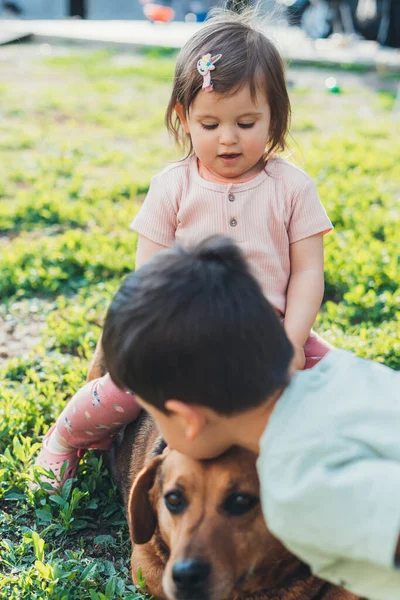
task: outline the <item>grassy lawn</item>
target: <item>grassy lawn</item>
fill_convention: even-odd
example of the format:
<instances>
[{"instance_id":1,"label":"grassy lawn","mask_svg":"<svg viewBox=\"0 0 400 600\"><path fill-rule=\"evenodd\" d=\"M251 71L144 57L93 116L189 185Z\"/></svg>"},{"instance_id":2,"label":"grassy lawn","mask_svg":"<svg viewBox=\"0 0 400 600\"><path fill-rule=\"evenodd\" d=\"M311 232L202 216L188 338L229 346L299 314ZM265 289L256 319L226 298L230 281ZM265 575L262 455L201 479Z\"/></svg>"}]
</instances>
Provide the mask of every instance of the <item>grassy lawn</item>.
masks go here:
<instances>
[{"instance_id":1,"label":"grassy lawn","mask_svg":"<svg viewBox=\"0 0 400 600\"><path fill-rule=\"evenodd\" d=\"M127 228L148 187L150 177L177 154L171 148L162 123L170 86L174 58L88 50L59 51L56 56L42 58L34 45L9 51L1 65L0 107L0 401L0 599L36 599L69 600L139 599L143 596L129 584L130 545L119 496L100 461L89 453L80 467L78 480L59 495L49 497L45 490L29 491L26 484L34 476L29 469L41 437L68 399L84 381L88 362L97 340L105 309L122 276L134 268L136 238ZM336 228L326 239L326 299L316 327L333 344L400 369L400 272L398 234L400 226L400 174L399 117L392 114L397 82L389 77L352 73L335 73L343 93L331 95L323 84L329 72L297 69L288 71L293 108L291 159L314 176L322 199Z\"/></svg>"}]
</instances>

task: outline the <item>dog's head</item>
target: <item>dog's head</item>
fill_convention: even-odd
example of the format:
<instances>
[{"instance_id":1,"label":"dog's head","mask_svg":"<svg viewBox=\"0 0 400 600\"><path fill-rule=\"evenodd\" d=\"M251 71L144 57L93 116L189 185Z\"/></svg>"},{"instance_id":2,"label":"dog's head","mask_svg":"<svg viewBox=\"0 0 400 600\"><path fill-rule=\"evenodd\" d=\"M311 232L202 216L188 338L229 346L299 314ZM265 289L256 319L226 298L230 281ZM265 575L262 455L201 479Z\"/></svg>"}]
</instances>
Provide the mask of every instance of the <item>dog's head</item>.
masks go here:
<instances>
[{"instance_id":1,"label":"dog's head","mask_svg":"<svg viewBox=\"0 0 400 600\"><path fill-rule=\"evenodd\" d=\"M288 554L266 529L262 516L259 499L259 484L255 466L255 454L235 447L217 460L195 461L175 451L154 459L137 477L131 491L128 512L131 535L133 544L151 544L158 556L163 556L164 571L162 579L163 593L171 600L222 600L239 591L254 590L260 579L260 570L265 581L265 564L269 559L273 567L288 559Z\"/></svg>"}]
</instances>

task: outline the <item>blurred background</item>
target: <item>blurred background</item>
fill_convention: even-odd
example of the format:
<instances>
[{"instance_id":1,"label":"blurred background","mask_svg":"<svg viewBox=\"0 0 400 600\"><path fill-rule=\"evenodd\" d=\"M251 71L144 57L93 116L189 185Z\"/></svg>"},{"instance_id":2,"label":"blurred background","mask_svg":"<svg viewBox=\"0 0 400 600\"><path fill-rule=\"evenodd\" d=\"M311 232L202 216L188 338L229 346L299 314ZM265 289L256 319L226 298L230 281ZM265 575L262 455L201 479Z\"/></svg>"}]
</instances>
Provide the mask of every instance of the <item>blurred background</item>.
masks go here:
<instances>
[{"instance_id":1,"label":"blurred background","mask_svg":"<svg viewBox=\"0 0 400 600\"><path fill-rule=\"evenodd\" d=\"M279 7L281 17L288 25L299 27L312 39L326 38L335 33L357 36L376 41L381 45L396 48L400 47L400 0L266 0L265 4L272 8ZM120 20L140 20L156 16L154 20L197 21L204 21L210 8L220 3L210 0L160 0L153 2L146 0L67 0L0 0L0 18L13 19L53 19L76 18L95 20L115 19ZM228 4L232 7L252 4L252 0L231 0Z\"/></svg>"}]
</instances>

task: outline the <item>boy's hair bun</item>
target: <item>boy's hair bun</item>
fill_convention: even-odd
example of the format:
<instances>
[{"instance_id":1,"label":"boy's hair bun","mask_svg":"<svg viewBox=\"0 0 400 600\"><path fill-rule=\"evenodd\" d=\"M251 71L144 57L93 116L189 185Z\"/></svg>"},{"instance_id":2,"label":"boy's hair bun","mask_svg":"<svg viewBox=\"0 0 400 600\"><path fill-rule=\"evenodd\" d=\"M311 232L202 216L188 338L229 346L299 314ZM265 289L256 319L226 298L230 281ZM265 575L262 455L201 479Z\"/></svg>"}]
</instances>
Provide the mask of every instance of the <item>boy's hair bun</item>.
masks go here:
<instances>
[{"instance_id":1,"label":"boy's hair bun","mask_svg":"<svg viewBox=\"0 0 400 600\"><path fill-rule=\"evenodd\" d=\"M234 268L243 271L247 271L247 267L244 256L240 250L231 239L225 236L215 235L206 239L195 248L193 252L196 257L201 261L218 263L230 269Z\"/></svg>"}]
</instances>

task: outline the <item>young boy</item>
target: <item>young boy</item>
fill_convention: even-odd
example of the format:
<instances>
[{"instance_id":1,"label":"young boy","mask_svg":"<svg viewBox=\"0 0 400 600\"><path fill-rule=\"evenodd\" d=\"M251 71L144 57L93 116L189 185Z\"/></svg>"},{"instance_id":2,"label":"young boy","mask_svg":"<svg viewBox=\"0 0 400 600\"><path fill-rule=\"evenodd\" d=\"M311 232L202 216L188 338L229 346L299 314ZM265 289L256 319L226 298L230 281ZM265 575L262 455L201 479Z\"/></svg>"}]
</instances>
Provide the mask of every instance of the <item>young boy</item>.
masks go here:
<instances>
[{"instance_id":1,"label":"young boy","mask_svg":"<svg viewBox=\"0 0 400 600\"><path fill-rule=\"evenodd\" d=\"M114 298L105 322L103 344L106 363L112 379L120 386L135 393L140 404L153 415L170 446L195 458L206 459L219 455L232 445L241 445L259 454L258 464L263 512L270 529L292 551L310 565L315 574L372 600L400 600L400 570L395 569L400 552L400 374L380 365L357 358L345 351L333 350L312 370L295 373L291 366L293 355L292 347L279 320L246 265L238 249L226 238L212 238L190 252L177 248L159 254L149 263L127 278Z\"/></svg>"}]
</instances>

